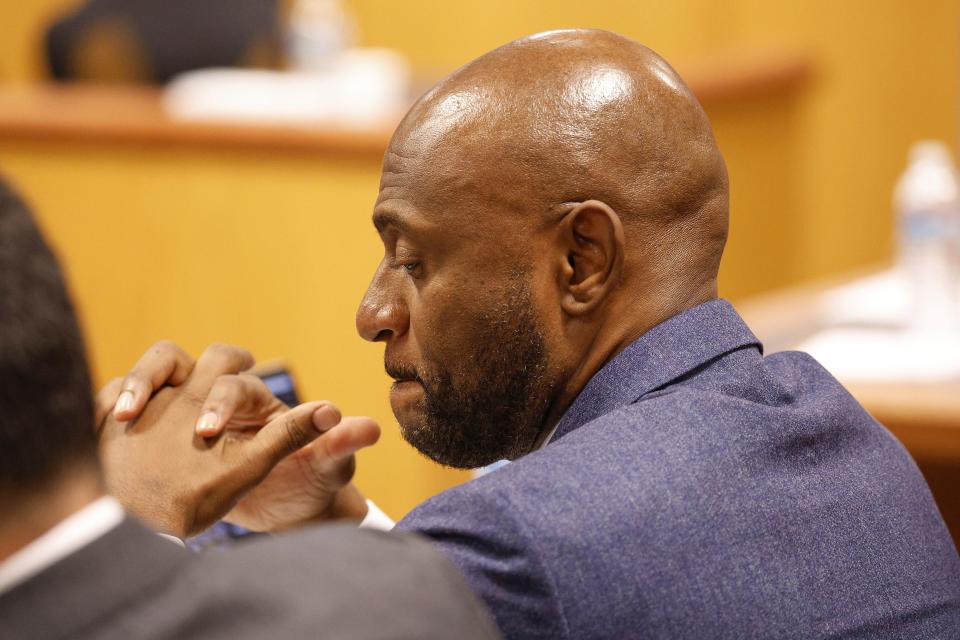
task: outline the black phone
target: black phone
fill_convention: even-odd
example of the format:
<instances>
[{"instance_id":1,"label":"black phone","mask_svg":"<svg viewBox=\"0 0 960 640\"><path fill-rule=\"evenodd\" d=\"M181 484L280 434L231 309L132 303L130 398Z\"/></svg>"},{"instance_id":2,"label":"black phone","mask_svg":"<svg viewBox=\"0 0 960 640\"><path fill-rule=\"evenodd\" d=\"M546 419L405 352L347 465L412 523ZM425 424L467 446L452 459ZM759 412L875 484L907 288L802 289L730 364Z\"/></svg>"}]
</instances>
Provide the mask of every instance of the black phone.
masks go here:
<instances>
[{"instance_id":1,"label":"black phone","mask_svg":"<svg viewBox=\"0 0 960 640\"><path fill-rule=\"evenodd\" d=\"M250 371L262 380L274 395L288 406L293 407L301 403L292 372L283 360L273 360L256 366Z\"/></svg>"}]
</instances>

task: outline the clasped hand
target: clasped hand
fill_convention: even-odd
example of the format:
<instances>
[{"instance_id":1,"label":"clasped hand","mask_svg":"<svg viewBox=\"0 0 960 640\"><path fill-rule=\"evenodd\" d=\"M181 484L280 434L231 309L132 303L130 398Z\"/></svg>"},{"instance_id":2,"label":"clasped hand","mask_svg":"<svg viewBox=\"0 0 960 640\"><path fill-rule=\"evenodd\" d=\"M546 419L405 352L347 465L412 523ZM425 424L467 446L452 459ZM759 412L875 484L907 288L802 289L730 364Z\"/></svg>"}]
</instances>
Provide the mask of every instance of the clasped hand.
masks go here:
<instances>
[{"instance_id":1,"label":"clasped hand","mask_svg":"<svg viewBox=\"0 0 960 640\"><path fill-rule=\"evenodd\" d=\"M182 537L199 533L221 518L255 531L276 531L312 521L346 518L361 519L367 511L365 500L351 482L355 467L354 452L378 441L380 428L371 418L343 417L333 404L315 401L290 408L278 400L258 377L243 373L255 364L249 352L234 346L212 345L196 361L176 345L165 340L152 346L125 377L112 380L97 394L96 405L101 454L108 490L132 513L159 530Z\"/></svg>"}]
</instances>

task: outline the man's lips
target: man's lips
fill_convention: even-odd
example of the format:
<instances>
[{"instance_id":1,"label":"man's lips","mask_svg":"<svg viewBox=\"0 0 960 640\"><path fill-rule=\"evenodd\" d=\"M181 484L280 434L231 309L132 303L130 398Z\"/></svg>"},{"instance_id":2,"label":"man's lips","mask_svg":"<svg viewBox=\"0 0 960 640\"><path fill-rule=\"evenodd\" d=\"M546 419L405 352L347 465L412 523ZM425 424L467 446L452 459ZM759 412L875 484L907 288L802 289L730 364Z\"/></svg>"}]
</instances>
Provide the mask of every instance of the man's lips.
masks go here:
<instances>
[{"instance_id":1,"label":"man's lips","mask_svg":"<svg viewBox=\"0 0 960 640\"><path fill-rule=\"evenodd\" d=\"M397 379L394 379L392 386L392 390L402 390L410 388L415 385L421 387L422 387L422 383L418 379L412 378L401 378Z\"/></svg>"},{"instance_id":2,"label":"man's lips","mask_svg":"<svg viewBox=\"0 0 960 640\"><path fill-rule=\"evenodd\" d=\"M414 368L406 364L392 363L387 362L385 366L386 373L393 379L395 384L406 382L421 382L420 378Z\"/></svg>"},{"instance_id":3,"label":"man's lips","mask_svg":"<svg viewBox=\"0 0 960 640\"><path fill-rule=\"evenodd\" d=\"M403 379L395 380L390 390L390 398L395 412L399 412L404 413L415 410L425 393L424 388L419 381L407 378Z\"/></svg>"}]
</instances>

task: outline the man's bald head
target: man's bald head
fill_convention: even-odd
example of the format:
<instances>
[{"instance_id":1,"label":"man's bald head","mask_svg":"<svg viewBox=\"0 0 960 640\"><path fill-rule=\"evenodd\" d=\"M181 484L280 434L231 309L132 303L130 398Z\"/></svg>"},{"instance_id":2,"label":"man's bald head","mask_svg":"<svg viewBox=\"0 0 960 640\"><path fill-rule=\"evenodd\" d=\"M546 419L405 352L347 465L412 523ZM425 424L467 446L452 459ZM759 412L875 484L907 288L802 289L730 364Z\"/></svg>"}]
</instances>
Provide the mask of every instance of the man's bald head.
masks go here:
<instances>
[{"instance_id":1,"label":"man's bald head","mask_svg":"<svg viewBox=\"0 0 960 640\"><path fill-rule=\"evenodd\" d=\"M415 104L392 138L373 218L386 252L356 316L361 336L386 343L385 365L396 382L390 400L406 439L432 459L455 466L478 466L503 457L517 458L534 448L599 367L647 329L674 314L716 296L716 276L727 228L727 181L725 167L703 110L675 72L651 50L618 35L597 31L556 31L518 40L481 57L450 75Z\"/></svg>"},{"instance_id":2,"label":"man's bald head","mask_svg":"<svg viewBox=\"0 0 960 640\"><path fill-rule=\"evenodd\" d=\"M610 205L628 227L627 240L631 248L629 259L666 261L657 272L682 270L687 280L714 280L726 237L728 210L728 189L725 165L702 107L676 72L658 54L636 42L610 32L594 30L564 30L538 34L509 43L478 58L444 79L413 106L393 137L389 151L402 157L422 157L436 174L439 198L461 201L468 197L495 203L497 212L528 216L545 213L565 203L596 199Z\"/></svg>"}]
</instances>

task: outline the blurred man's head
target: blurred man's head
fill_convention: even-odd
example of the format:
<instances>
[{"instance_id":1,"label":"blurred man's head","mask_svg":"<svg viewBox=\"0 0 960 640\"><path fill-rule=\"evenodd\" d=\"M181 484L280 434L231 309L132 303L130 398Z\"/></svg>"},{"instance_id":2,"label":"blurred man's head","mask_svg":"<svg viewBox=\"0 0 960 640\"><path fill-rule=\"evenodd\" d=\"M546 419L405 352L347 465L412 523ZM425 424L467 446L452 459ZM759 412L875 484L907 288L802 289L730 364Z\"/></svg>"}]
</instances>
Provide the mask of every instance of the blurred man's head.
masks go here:
<instances>
[{"instance_id":1,"label":"blurred man's head","mask_svg":"<svg viewBox=\"0 0 960 640\"><path fill-rule=\"evenodd\" d=\"M716 276L727 230L727 173L704 111L668 63L640 44L607 32L578 30L537 34L494 50L453 73L418 101L395 132L386 156L373 220L385 244L385 254L357 314L358 329L366 339L386 342L386 370L396 381L390 399L405 438L426 455L446 465L469 467L523 455L535 445L604 362L652 326L685 309L716 296Z\"/></svg>"},{"instance_id":2,"label":"blurred man's head","mask_svg":"<svg viewBox=\"0 0 960 640\"><path fill-rule=\"evenodd\" d=\"M0 180L0 506L0 521L17 514L8 512L62 482L69 482L73 473L96 473L97 463L91 388L80 331L58 265L21 200Z\"/></svg>"}]
</instances>

